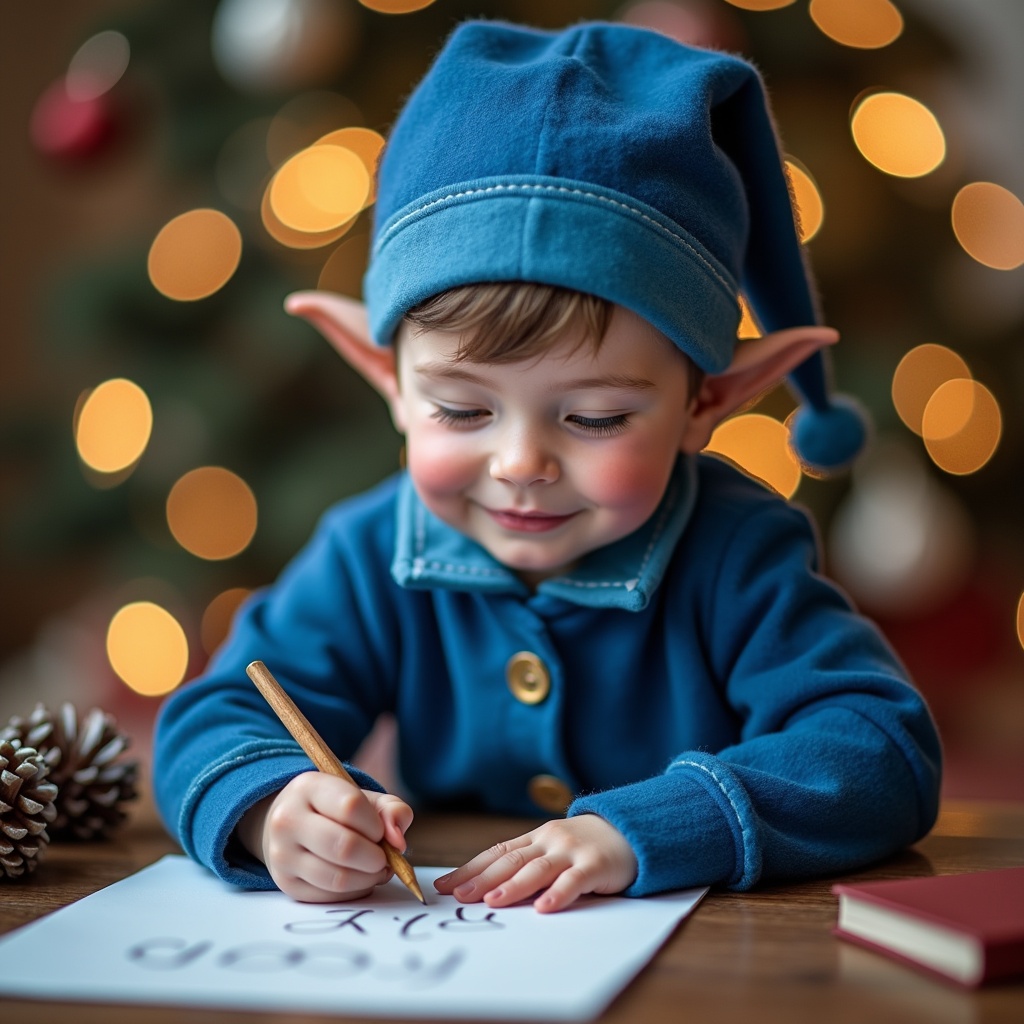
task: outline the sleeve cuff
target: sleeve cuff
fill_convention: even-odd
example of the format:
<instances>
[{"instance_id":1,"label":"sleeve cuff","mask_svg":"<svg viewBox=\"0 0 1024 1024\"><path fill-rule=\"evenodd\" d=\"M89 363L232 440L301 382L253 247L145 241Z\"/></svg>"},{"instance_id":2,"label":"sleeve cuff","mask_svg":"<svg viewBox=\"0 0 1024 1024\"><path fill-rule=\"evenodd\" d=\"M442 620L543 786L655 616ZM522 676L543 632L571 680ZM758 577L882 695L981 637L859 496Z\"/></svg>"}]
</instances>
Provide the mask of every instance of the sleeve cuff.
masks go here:
<instances>
[{"instance_id":1,"label":"sleeve cuff","mask_svg":"<svg viewBox=\"0 0 1024 1024\"><path fill-rule=\"evenodd\" d=\"M722 762L704 753L682 754L662 776L576 799L567 811L569 817L589 812L601 816L621 832L633 848L638 860L638 875L624 896L644 896L669 890L719 884L740 890L754 886L760 875L761 862L755 814L745 789Z\"/></svg>"}]
</instances>

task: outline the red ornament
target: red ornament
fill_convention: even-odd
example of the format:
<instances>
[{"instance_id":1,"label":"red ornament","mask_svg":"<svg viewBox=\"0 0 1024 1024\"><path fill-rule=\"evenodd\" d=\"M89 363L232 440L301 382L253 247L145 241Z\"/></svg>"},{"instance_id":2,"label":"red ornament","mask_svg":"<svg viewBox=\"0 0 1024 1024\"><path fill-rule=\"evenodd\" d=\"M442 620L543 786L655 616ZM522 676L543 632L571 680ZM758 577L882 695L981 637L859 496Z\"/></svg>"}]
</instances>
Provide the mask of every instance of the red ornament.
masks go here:
<instances>
[{"instance_id":1,"label":"red ornament","mask_svg":"<svg viewBox=\"0 0 1024 1024\"><path fill-rule=\"evenodd\" d=\"M112 102L107 94L81 99L74 99L68 94L64 78L53 83L38 99L32 112L30 124L30 133L33 144L39 152L46 156L69 161L83 160L94 156L106 149L114 137L116 128Z\"/></svg>"}]
</instances>

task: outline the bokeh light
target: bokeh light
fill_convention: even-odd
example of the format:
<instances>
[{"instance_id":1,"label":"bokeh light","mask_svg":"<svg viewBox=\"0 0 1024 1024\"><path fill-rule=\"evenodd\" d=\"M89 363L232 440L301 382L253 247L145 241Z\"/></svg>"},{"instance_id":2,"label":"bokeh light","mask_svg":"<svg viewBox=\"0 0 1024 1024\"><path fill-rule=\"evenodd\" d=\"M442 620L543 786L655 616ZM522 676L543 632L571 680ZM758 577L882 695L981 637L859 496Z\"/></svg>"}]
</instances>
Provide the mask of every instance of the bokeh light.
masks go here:
<instances>
[{"instance_id":1,"label":"bokeh light","mask_svg":"<svg viewBox=\"0 0 1024 1024\"><path fill-rule=\"evenodd\" d=\"M1002 430L1001 411L995 398L985 386L974 380L954 378L939 386L929 400L922 418L922 434L928 453L937 466L950 474L965 475L981 469L990 459L998 446Z\"/></svg>"},{"instance_id":2,"label":"bokeh light","mask_svg":"<svg viewBox=\"0 0 1024 1024\"><path fill-rule=\"evenodd\" d=\"M1024 593L1022 593L1017 608L1017 637L1023 649L1024 647Z\"/></svg>"},{"instance_id":3,"label":"bokeh light","mask_svg":"<svg viewBox=\"0 0 1024 1024\"><path fill-rule=\"evenodd\" d=\"M852 116L851 127L855 142L862 155L878 169L893 176L913 178L928 174L942 163L946 150L945 139L938 121L929 109L917 100L897 92L878 92L867 96L856 106Z\"/></svg>"},{"instance_id":4,"label":"bokeh light","mask_svg":"<svg viewBox=\"0 0 1024 1024\"><path fill-rule=\"evenodd\" d=\"M142 455L151 437L153 421L151 404L145 392L135 383L122 377L104 382L91 391L81 404L77 414L75 426L75 441L79 456L86 465L100 473L118 473L133 465Z\"/></svg>"},{"instance_id":5,"label":"bokeh light","mask_svg":"<svg viewBox=\"0 0 1024 1024\"><path fill-rule=\"evenodd\" d=\"M788 430L782 422L772 417L757 413L748 413L733 417L716 428L705 451L723 456L788 499L797 491L802 475L800 465L790 449Z\"/></svg>"},{"instance_id":6,"label":"bokeh light","mask_svg":"<svg viewBox=\"0 0 1024 1024\"><path fill-rule=\"evenodd\" d=\"M172 534L181 546L198 557L209 560L223 560L237 555L249 545L257 528L257 505L252 490L238 475L222 467L206 466L187 472L172 487L166 503L167 521Z\"/></svg>"},{"instance_id":7,"label":"bokeh light","mask_svg":"<svg viewBox=\"0 0 1024 1024\"><path fill-rule=\"evenodd\" d=\"M739 300L741 318L737 330L737 338L741 340L756 339L762 337L763 333L757 323L748 302L741 293Z\"/></svg>"},{"instance_id":8,"label":"bokeh light","mask_svg":"<svg viewBox=\"0 0 1024 1024\"><path fill-rule=\"evenodd\" d=\"M148 274L155 288L167 297L179 301L192 301L204 298L216 292L229 281L240 263L243 237L234 222L222 212L208 208L199 208L179 215L166 224L157 235L149 251Z\"/></svg>"},{"instance_id":9,"label":"bokeh light","mask_svg":"<svg viewBox=\"0 0 1024 1024\"><path fill-rule=\"evenodd\" d=\"M915 347L905 354L898 365L892 380L892 398L895 409L906 426L916 434L922 434L922 420L926 406L938 387L950 380L961 378L969 379L973 376L966 363L956 352L942 345L927 343Z\"/></svg>"},{"instance_id":10,"label":"bokeh light","mask_svg":"<svg viewBox=\"0 0 1024 1024\"><path fill-rule=\"evenodd\" d=\"M361 39L360 23L352 4L335 0L218 0L212 18L210 45L215 66L223 78L240 91L262 96L279 94L328 82L344 71L359 48Z\"/></svg>"},{"instance_id":11,"label":"bokeh light","mask_svg":"<svg viewBox=\"0 0 1024 1024\"><path fill-rule=\"evenodd\" d=\"M896 618L917 618L945 605L964 589L975 568L978 547L975 524L966 505L931 472L922 451L907 438L897 439L880 436L852 470L852 484L836 510L829 531L828 559L832 571L858 604L871 613Z\"/></svg>"},{"instance_id":12,"label":"bokeh light","mask_svg":"<svg viewBox=\"0 0 1024 1024\"><path fill-rule=\"evenodd\" d=\"M363 6L378 13L391 14L400 14L411 13L425 8L431 5L435 0L358 0Z\"/></svg>"},{"instance_id":13,"label":"bokeh light","mask_svg":"<svg viewBox=\"0 0 1024 1024\"><path fill-rule=\"evenodd\" d=\"M227 636L237 609L252 592L247 588L231 588L220 593L209 603L202 616L200 630L201 643L206 654L211 656Z\"/></svg>"},{"instance_id":14,"label":"bokeh light","mask_svg":"<svg viewBox=\"0 0 1024 1024\"><path fill-rule=\"evenodd\" d=\"M381 134L371 129L359 127L347 127L333 131L318 139L314 145L339 146L353 153L362 161L369 179L369 189L363 205L368 207L376 200L376 169L385 144L385 139Z\"/></svg>"},{"instance_id":15,"label":"bokeh light","mask_svg":"<svg viewBox=\"0 0 1024 1024\"><path fill-rule=\"evenodd\" d=\"M268 234L278 243L292 249L312 249L319 248L337 241L347 233L356 222L356 217L351 218L332 230L319 232L303 232L290 227L279 220L273 210L270 200L270 188L264 190L260 208L260 214L263 225Z\"/></svg>"},{"instance_id":16,"label":"bokeh light","mask_svg":"<svg viewBox=\"0 0 1024 1024\"><path fill-rule=\"evenodd\" d=\"M796 0L727 0L731 5L742 9L754 11L768 11L780 9L791 5Z\"/></svg>"},{"instance_id":17,"label":"bokeh light","mask_svg":"<svg viewBox=\"0 0 1024 1024\"><path fill-rule=\"evenodd\" d=\"M188 642L184 630L174 616L157 604L145 600L125 605L114 615L107 630L106 649L108 659L115 672L133 690L146 696L158 696L169 692L181 683L187 670L189 658Z\"/></svg>"},{"instance_id":18,"label":"bokeh light","mask_svg":"<svg viewBox=\"0 0 1024 1024\"><path fill-rule=\"evenodd\" d=\"M274 214L285 226L301 232L320 233L335 229L353 218L365 205L370 188L370 179L363 161L351 150L335 145L315 145L297 153L279 169L269 187L270 206Z\"/></svg>"},{"instance_id":19,"label":"bokeh light","mask_svg":"<svg viewBox=\"0 0 1024 1024\"><path fill-rule=\"evenodd\" d=\"M952 205L952 224L955 235L966 252L981 264L995 269L1012 270L1024 264L1024 203L1012 192L992 182L975 182L965 186L957 193Z\"/></svg>"},{"instance_id":20,"label":"bokeh light","mask_svg":"<svg viewBox=\"0 0 1024 1024\"><path fill-rule=\"evenodd\" d=\"M821 32L840 44L856 48L873 49L886 46L898 38L903 29L903 19L898 9L888 0L812 0L808 12Z\"/></svg>"},{"instance_id":21,"label":"bokeh light","mask_svg":"<svg viewBox=\"0 0 1024 1024\"><path fill-rule=\"evenodd\" d=\"M807 169L792 157L787 157L784 165L790 184L795 216L801 242L807 242L813 238L820 229L824 219L824 204L816 184Z\"/></svg>"},{"instance_id":22,"label":"bokeh light","mask_svg":"<svg viewBox=\"0 0 1024 1024\"><path fill-rule=\"evenodd\" d=\"M130 59L130 43L121 32L106 30L93 35L80 46L71 59L65 79L65 85L68 96L76 102L83 102L101 96L114 87L127 69Z\"/></svg>"}]
</instances>

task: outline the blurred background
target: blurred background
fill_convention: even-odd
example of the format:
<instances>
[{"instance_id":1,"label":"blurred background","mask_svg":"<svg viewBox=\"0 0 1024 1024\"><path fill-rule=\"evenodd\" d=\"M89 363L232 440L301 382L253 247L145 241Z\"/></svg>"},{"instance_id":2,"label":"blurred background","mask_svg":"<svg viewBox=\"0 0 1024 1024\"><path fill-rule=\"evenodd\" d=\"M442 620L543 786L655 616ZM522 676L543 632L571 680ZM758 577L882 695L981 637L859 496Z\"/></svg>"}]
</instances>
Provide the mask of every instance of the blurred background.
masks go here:
<instances>
[{"instance_id":1,"label":"blurred background","mask_svg":"<svg viewBox=\"0 0 1024 1024\"><path fill-rule=\"evenodd\" d=\"M55 0L6 6L2 38L3 270L0 276L0 725L42 703L104 708L116 716L145 765L152 721L161 696L201 669L245 593L272 580L331 502L364 489L397 467L399 443L381 404L308 327L285 316L281 301L291 290L320 287L358 296L372 211L374 165L399 105L457 20L483 14L550 28L590 18L632 21L685 41L742 53L760 66L772 94L802 233L818 277L826 319L843 333L833 362L838 383L868 406L876 425L872 448L850 476L825 482L802 475L785 448L785 421L795 405L783 386L721 427L711 447L811 510L819 526L829 571L885 630L933 707L947 747L946 796L1024 799L1024 169L1024 5L1015 0L519 0L158 0Z\"/></svg>"}]
</instances>

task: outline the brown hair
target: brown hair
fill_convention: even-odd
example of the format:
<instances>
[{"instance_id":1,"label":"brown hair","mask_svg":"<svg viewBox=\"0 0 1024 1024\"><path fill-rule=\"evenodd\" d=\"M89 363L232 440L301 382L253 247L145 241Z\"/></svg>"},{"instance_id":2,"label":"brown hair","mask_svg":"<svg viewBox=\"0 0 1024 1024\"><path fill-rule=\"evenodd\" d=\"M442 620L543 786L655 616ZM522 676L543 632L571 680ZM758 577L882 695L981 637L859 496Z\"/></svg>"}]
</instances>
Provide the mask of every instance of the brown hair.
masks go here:
<instances>
[{"instance_id":1,"label":"brown hair","mask_svg":"<svg viewBox=\"0 0 1024 1024\"><path fill-rule=\"evenodd\" d=\"M416 332L436 330L457 333L461 336L454 360L496 364L516 362L538 357L566 336L566 332L577 326L581 328L575 348L590 342L595 351L600 347L612 316L613 303L594 295L567 288L528 282L494 282L455 287L430 298L407 313L405 319ZM688 358L690 395L696 394L704 374Z\"/></svg>"}]
</instances>

